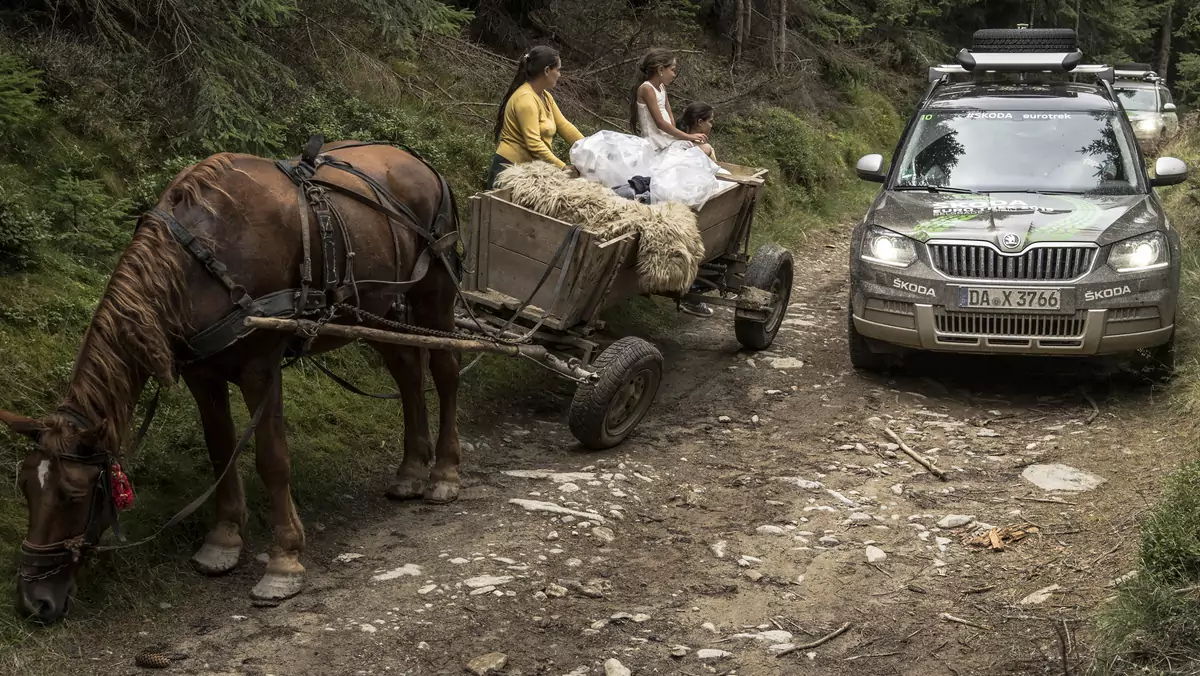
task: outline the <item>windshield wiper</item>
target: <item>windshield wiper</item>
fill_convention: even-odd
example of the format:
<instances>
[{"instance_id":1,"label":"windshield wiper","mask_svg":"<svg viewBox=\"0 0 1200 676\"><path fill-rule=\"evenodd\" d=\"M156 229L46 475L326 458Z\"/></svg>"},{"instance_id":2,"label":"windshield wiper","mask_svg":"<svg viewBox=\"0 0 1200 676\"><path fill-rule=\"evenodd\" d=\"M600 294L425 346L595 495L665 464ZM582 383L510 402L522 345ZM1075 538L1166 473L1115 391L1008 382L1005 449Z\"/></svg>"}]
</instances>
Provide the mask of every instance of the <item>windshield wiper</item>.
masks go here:
<instances>
[{"instance_id":1,"label":"windshield wiper","mask_svg":"<svg viewBox=\"0 0 1200 676\"><path fill-rule=\"evenodd\" d=\"M901 185L891 188L896 191L922 191L936 193L976 194L977 191L962 188L945 186L923 185Z\"/></svg>"},{"instance_id":2,"label":"windshield wiper","mask_svg":"<svg viewBox=\"0 0 1200 676\"><path fill-rule=\"evenodd\" d=\"M1088 193L1081 191L1055 190L1006 190L998 192L1025 194L1054 195L1073 195L1088 194Z\"/></svg>"}]
</instances>

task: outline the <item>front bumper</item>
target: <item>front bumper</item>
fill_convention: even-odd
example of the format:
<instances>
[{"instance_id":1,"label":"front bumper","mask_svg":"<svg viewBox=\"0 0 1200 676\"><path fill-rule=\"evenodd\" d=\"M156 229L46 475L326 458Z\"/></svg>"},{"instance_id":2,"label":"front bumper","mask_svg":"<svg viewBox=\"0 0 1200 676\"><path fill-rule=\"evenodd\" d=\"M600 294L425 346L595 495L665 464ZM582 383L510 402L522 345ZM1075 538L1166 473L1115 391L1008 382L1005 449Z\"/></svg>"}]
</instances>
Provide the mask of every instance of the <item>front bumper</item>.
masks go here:
<instances>
[{"instance_id":1,"label":"front bumper","mask_svg":"<svg viewBox=\"0 0 1200 676\"><path fill-rule=\"evenodd\" d=\"M865 337L904 348L934 351L970 353L1085 356L1123 353L1168 343L1173 333L1178 289L1178 272L1174 267L1140 274L1119 274L1099 263L1077 281L1024 283L991 279L950 279L921 262L900 271L858 260L852 266L852 314L855 331ZM1064 309L1061 313L975 310L959 310L956 299L962 286L1011 287L1050 287L1062 290Z\"/></svg>"},{"instance_id":2,"label":"front bumper","mask_svg":"<svg viewBox=\"0 0 1200 676\"><path fill-rule=\"evenodd\" d=\"M914 304L913 329L889 323L872 321L856 315L853 319L856 331L863 336L900 346L924 350L969 353L1049 355L1093 355L1114 354L1162 345L1169 340L1174 329L1172 324L1149 330L1111 335L1105 332L1109 326L1109 311L1105 309L1086 310L1084 314L1082 333L1074 336L1053 336L1049 337L947 332L938 329L934 305Z\"/></svg>"}]
</instances>

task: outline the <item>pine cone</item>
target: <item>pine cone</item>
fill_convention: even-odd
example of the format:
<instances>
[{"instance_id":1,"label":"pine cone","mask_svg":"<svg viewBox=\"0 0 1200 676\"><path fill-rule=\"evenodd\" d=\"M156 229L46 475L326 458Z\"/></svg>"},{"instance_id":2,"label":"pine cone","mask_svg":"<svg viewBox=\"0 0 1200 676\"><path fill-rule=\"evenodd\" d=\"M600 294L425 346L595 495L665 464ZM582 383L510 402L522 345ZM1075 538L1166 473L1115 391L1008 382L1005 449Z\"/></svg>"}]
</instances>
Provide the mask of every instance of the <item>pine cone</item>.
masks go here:
<instances>
[{"instance_id":1,"label":"pine cone","mask_svg":"<svg viewBox=\"0 0 1200 676\"><path fill-rule=\"evenodd\" d=\"M171 660L169 656L155 650L145 650L135 656L135 664L140 667L146 668L161 669L169 668L171 665Z\"/></svg>"}]
</instances>

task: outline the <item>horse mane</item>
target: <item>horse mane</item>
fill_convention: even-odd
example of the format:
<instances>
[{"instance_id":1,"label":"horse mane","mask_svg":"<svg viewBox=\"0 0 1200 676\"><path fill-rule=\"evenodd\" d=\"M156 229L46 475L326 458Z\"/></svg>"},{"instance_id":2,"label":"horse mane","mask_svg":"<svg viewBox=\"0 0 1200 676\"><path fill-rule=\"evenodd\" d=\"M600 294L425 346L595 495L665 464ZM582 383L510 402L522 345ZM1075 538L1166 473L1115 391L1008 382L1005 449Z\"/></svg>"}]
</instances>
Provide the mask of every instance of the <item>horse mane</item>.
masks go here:
<instances>
[{"instance_id":1,"label":"horse mane","mask_svg":"<svg viewBox=\"0 0 1200 676\"><path fill-rule=\"evenodd\" d=\"M186 292L186 255L164 222L152 213L143 214L133 238L121 256L88 327L78 354L65 402L98 426L86 431L90 444L115 456L121 454L139 392L149 376L166 386L175 383L174 349L186 331L190 305ZM224 174L234 170L232 154L217 154L181 172L160 197L159 206L168 211L177 206L193 204L213 213L214 209L204 194L210 190L228 198L229 194L219 185ZM70 439L67 416L56 414L47 419L46 447L66 453Z\"/></svg>"}]
</instances>

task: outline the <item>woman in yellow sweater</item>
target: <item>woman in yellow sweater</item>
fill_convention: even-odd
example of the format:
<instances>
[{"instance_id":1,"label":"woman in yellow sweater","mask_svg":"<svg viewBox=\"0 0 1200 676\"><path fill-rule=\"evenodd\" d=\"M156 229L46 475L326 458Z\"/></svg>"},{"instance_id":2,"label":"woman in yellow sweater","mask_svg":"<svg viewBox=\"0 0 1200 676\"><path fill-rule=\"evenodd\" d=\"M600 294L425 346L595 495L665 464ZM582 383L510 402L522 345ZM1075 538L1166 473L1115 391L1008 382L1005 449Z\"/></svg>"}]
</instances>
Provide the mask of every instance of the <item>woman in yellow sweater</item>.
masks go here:
<instances>
[{"instance_id":1,"label":"woman in yellow sweater","mask_svg":"<svg viewBox=\"0 0 1200 676\"><path fill-rule=\"evenodd\" d=\"M541 160L562 168L566 166L551 150L551 144L556 133L570 145L582 138L582 134L564 118L549 91L556 85L561 75L561 61L557 50L546 46L536 46L529 50L518 62L516 77L501 103L494 134L498 146L492 161L487 185L488 189L493 189L497 174L509 165Z\"/></svg>"}]
</instances>

